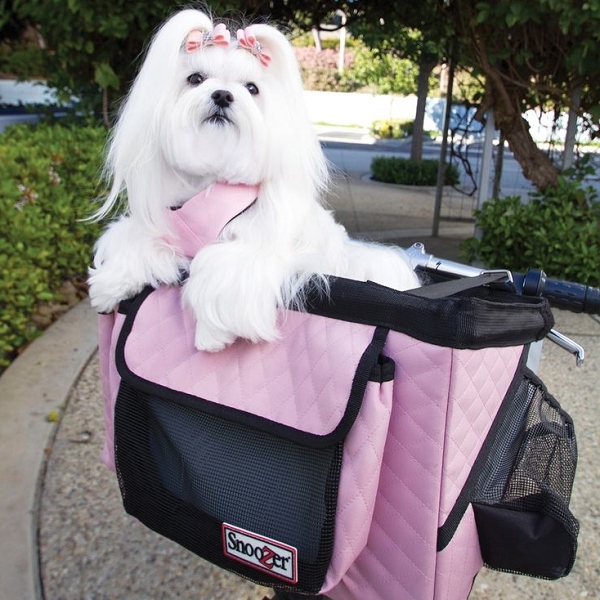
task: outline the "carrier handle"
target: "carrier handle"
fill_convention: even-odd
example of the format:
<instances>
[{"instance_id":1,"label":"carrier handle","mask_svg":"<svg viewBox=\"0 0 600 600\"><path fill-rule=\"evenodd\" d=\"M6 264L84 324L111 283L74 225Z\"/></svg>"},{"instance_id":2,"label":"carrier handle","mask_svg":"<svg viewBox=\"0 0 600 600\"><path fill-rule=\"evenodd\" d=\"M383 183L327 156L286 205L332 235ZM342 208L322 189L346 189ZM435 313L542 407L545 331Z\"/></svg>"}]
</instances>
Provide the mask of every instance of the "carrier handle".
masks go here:
<instances>
[{"instance_id":1,"label":"carrier handle","mask_svg":"<svg viewBox=\"0 0 600 600\"><path fill-rule=\"evenodd\" d=\"M522 295L546 298L551 306L573 312L594 315L600 314L600 289L582 284L548 278L542 269L529 269L525 275L519 273L487 271L457 262L441 259L425 252L425 245L421 242L417 242L407 249L409 260L414 269L448 278L450 280L430 287L437 288L448 285L448 295L483 284L477 282L473 285L459 283L465 281L476 280L485 275L502 272L514 286L515 291ZM552 328L546 337L575 356L577 367L584 363L584 348L566 336ZM418 289L409 292L426 297L440 297L435 289L430 296L424 286L425 293L418 294ZM500 276L492 281L502 280Z\"/></svg>"},{"instance_id":2,"label":"carrier handle","mask_svg":"<svg viewBox=\"0 0 600 600\"><path fill-rule=\"evenodd\" d=\"M534 296L546 298L553 307L576 313L583 313L591 315L600 315L600 289L584 284L548 278L545 272L539 269L529 269L526 274L512 273L516 291L522 295ZM452 279L458 278L473 277L489 271L449 260L442 259L426 253L424 244L418 241L406 250L412 267L430 274Z\"/></svg>"}]
</instances>

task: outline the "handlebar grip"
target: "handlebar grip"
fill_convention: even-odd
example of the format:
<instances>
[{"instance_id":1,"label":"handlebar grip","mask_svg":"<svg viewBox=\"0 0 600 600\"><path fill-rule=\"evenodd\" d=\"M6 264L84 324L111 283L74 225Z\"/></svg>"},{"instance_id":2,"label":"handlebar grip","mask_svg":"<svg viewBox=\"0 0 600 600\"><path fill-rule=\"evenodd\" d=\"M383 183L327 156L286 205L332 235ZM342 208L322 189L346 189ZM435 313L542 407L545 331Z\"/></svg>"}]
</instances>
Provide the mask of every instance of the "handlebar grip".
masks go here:
<instances>
[{"instance_id":1,"label":"handlebar grip","mask_svg":"<svg viewBox=\"0 0 600 600\"><path fill-rule=\"evenodd\" d=\"M600 314L600 289L589 286L583 284L547 278L543 271L536 269L529 269L525 275L515 274L514 279L518 290L524 295L544 296L553 307L573 312L594 315Z\"/></svg>"}]
</instances>

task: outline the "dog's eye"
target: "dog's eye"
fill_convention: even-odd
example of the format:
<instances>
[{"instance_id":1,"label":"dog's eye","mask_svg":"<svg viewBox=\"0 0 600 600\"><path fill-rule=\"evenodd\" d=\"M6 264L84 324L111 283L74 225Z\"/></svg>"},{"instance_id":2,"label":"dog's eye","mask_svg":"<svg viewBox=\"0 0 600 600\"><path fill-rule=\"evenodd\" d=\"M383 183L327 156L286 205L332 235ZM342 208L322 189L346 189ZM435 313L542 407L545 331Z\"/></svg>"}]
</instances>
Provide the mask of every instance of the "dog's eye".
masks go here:
<instances>
[{"instance_id":1,"label":"dog's eye","mask_svg":"<svg viewBox=\"0 0 600 600\"><path fill-rule=\"evenodd\" d=\"M187 77L187 81L190 85L195 86L199 85L205 81L206 77L200 73L196 72Z\"/></svg>"},{"instance_id":2,"label":"dog's eye","mask_svg":"<svg viewBox=\"0 0 600 600\"><path fill-rule=\"evenodd\" d=\"M259 93L259 89L254 83L250 82L245 86L251 95L258 95Z\"/></svg>"}]
</instances>

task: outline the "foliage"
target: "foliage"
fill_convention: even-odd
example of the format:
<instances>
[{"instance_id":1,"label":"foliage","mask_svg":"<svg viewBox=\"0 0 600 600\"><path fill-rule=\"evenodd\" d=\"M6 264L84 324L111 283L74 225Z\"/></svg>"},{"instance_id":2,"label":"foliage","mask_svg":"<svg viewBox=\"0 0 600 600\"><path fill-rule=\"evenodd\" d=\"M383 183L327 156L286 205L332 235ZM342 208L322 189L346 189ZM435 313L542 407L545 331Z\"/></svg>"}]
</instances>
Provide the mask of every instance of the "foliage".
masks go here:
<instances>
[{"instance_id":1,"label":"foliage","mask_svg":"<svg viewBox=\"0 0 600 600\"><path fill-rule=\"evenodd\" d=\"M110 122L115 100L124 94L139 65L142 52L159 23L177 8L166 0L139 2L117 0L105 5L89 0L20 0L11 5L10 15L18 23L35 23L43 39L45 48L30 46L22 52L11 52L12 70L20 77L45 75L50 86L58 89L60 101L69 101L73 97L81 98L81 109L104 113L105 123ZM412 61L415 52L405 50L419 44L419 31L407 31L392 39L388 37L371 50L363 50L358 60L356 77L337 74L337 53L329 47L325 61L333 63L333 69L315 65L306 71L307 87L348 91L369 87L377 93L412 93L416 88L416 74ZM267 16L284 28L309 30L332 22L331 16L338 8L345 9L345 3L283 2L213 0L209 7L215 14L250 20ZM2 39L11 38L7 33ZM403 49L399 49L401 39Z\"/></svg>"},{"instance_id":2,"label":"foliage","mask_svg":"<svg viewBox=\"0 0 600 600\"><path fill-rule=\"evenodd\" d=\"M531 194L531 201L524 204L518 195L487 201L475 215L482 238L472 238L464 241L461 250L468 261L476 260L491 268L506 268L522 273L530 267L541 268L552 278L560 278L595 286L600 285L600 203L595 189L584 185L583 178L591 169L585 160L582 165L559 178L556 186L548 188L544 193L538 192Z\"/></svg>"},{"instance_id":3,"label":"foliage","mask_svg":"<svg viewBox=\"0 0 600 600\"><path fill-rule=\"evenodd\" d=\"M312 90L345 92L360 91L368 91L372 93L406 95L416 93L418 67L411 60L398 58L394 55L367 48L364 44L359 42L354 44L352 49L345 52L345 67L343 73L338 73L338 51L330 48L319 51L314 47L295 47L295 54L302 71L305 89Z\"/></svg>"},{"instance_id":4,"label":"foliage","mask_svg":"<svg viewBox=\"0 0 600 600\"><path fill-rule=\"evenodd\" d=\"M471 68L457 66L454 77L453 88L453 102L459 104L471 105L476 106L481 102L485 91L485 82L480 73Z\"/></svg>"},{"instance_id":5,"label":"foliage","mask_svg":"<svg viewBox=\"0 0 600 600\"><path fill-rule=\"evenodd\" d=\"M316 48L313 32L300 32L289 36L290 41L295 48ZM321 48L324 50L332 50L337 52L339 50L340 40L338 36L334 35L335 36L321 37L320 40ZM355 39L351 36L347 36L345 42L346 50L351 50L361 44L360 40Z\"/></svg>"},{"instance_id":6,"label":"foliage","mask_svg":"<svg viewBox=\"0 0 600 600\"><path fill-rule=\"evenodd\" d=\"M27 24L33 24L45 42L41 45L32 45L19 57L14 53L2 66L20 78L44 75L50 86L59 90L59 101L66 102L75 96L81 100L81 109L103 115L107 125L115 108L115 100L123 96L139 67L143 52L160 23L181 7L170 0L114 0L106 4L92 0L0 0L0 8L4 8L4 15L0 17L0 43L13 42L18 39ZM276 3L259 0L211 0L205 7L201 1L193 4L221 17L230 17L238 21L250 21L269 17L285 29L299 27L307 31L314 25L328 20L332 6L312 2L313 6L285 1ZM0 65L3 57L0 51Z\"/></svg>"},{"instance_id":7,"label":"foliage","mask_svg":"<svg viewBox=\"0 0 600 600\"><path fill-rule=\"evenodd\" d=\"M30 77L32 69L41 63L43 72L50 86L58 89L60 102L68 102L73 96L81 99L81 108L99 114L103 110L107 120L110 105L114 99L125 92L127 82L131 81L139 64L138 59L157 25L174 10L174 5L164 0L153 0L135 3L130 0L115 0L109 3L100 3L90 0L20 0L12 5L17 18L36 24L44 41L44 47L30 47L30 64L13 65L15 74L23 78Z\"/></svg>"},{"instance_id":8,"label":"foliage","mask_svg":"<svg viewBox=\"0 0 600 600\"><path fill-rule=\"evenodd\" d=\"M600 17L600 2L593 0L586 1L583 5L573 0L515 0L510 3L478 2L474 7L471 2L460 1L460 8L466 10L470 20L469 28L479 28L489 34L487 41L487 59L491 65L498 66L505 61L507 72L514 81L522 81L525 74L535 68L538 74L535 87L552 85L551 81L569 83L569 70L583 76L589 71L598 72L596 57L599 49L600 37L597 27ZM512 32L511 38L500 44L501 34L507 30Z\"/></svg>"},{"instance_id":9,"label":"foliage","mask_svg":"<svg viewBox=\"0 0 600 600\"><path fill-rule=\"evenodd\" d=\"M529 108L553 106L559 110L569 108L575 91L581 89L581 103L574 108L595 132L600 132L600 88L596 85L600 75L600 0L514 0L508 3L489 0L401 0L391 3L386 0L359 2L348 0L328 0L316 3L305 0L293 3L295 10L304 14L311 13L311 4L319 4L319 11L340 9L346 12L349 27L353 34L361 36L370 46L388 52L399 49L404 57L410 56L422 65L430 64L427 57L432 54L439 61L453 57L460 66L472 70L474 76L482 76L485 82L485 90L479 105L481 114L490 109L494 110L496 126L508 142L525 175L541 190L556 183L558 171L544 151L538 148L531 136L528 125L520 116ZM407 28L418 31L420 36L413 40L405 33Z\"/></svg>"},{"instance_id":10,"label":"foliage","mask_svg":"<svg viewBox=\"0 0 600 600\"><path fill-rule=\"evenodd\" d=\"M102 127L47 123L36 126L20 125L9 128L0 137L0 304L4 308L0 314L0 369L6 366L18 350L36 336L37 330L31 318L39 304L58 300L57 292L64 281L84 278L90 263L93 244L99 233L99 225L80 221L91 214L91 202L98 192L96 188L106 131Z\"/></svg>"},{"instance_id":11,"label":"foliage","mask_svg":"<svg viewBox=\"0 0 600 600\"><path fill-rule=\"evenodd\" d=\"M445 20L440 18L427 6L427 2L412 2L409 7L407 2L396 2L377 7L361 3L362 13L355 4L352 8L356 10L349 26L352 33L383 56L411 65L410 73L405 73L404 83L411 81L411 87L407 89L404 84L400 89L405 92L417 93L414 130L411 145L411 160L421 160L423 156L423 143L426 100L432 85L432 75L435 68L447 54L446 44L448 39ZM391 72L403 72L402 67L398 67Z\"/></svg>"},{"instance_id":12,"label":"foliage","mask_svg":"<svg viewBox=\"0 0 600 600\"><path fill-rule=\"evenodd\" d=\"M405 95L414 94L417 88L418 67L412 60L401 58L393 54L376 49L368 48L363 45L354 54L351 76L356 88L369 88L372 92L380 94L390 94Z\"/></svg>"},{"instance_id":13,"label":"foliage","mask_svg":"<svg viewBox=\"0 0 600 600\"><path fill-rule=\"evenodd\" d=\"M43 54L39 53L39 49L30 47L25 44L16 44L10 47L3 45L0 46L0 72L14 74L26 74L28 78L35 79L39 79L43 77L45 70Z\"/></svg>"},{"instance_id":14,"label":"foliage","mask_svg":"<svg viewBox=\"0 0 600 600\"><path fill-rule=\"evenodd\" d=\"M528 128L519 116L529 108L550 107L560 110L569 108L575 91L580 89L582 96L580 105L573 108L581 115L585 113L592 115L592 127L598 129L600 114L600 96L596 82L600 74L600 64L596 58L600 49L600 0L592 0L582 3L577 0L516 0L509 3L485 1L456 0L449 15L454 24L459 44L460 61L484 74L486 81L485 95L482 100L481 109L493 108L496 126L503 132L526 176L541 190L555 183L558 172L546 155L533 144Z\"/></svg>"},{"instance_id":15,"label":"foliage","mask_svg":"<svg viewBox=\"0 0 600 600\"><path fill-rule=\"evenodd\" d=\"M435 160L423 160L415 161L398 157L391 157L377 156L373 158L371 165L372 179L386 183L421 186L435 186L437 183L437 178L439 165L439 161ZM458 168L453 164L446 165L444 185L454 185L458 183L459 179Z\"/></svg>"}]
</instances>

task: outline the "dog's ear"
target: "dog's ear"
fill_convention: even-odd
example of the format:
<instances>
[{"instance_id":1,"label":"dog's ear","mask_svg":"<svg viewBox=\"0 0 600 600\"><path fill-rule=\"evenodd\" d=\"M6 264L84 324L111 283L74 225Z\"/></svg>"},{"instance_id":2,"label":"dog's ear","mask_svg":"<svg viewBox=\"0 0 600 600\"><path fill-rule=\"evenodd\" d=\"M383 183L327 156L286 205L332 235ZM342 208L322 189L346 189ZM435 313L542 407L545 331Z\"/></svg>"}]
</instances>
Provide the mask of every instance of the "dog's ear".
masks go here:
<instances>
[{"instance_id":1,"label":"dog's ear","mask_svg":"<svg viewBox=\"0 0 600 600\"><path fill-rule=\"evenodd\" d=\"M146 62L152 58L152 54L162 54L164 59L166 55L175 59L175 53L177 53L184 47L186 39L192 31L210 32L214 29L211 17L207 14L198 10L190 9L186 9L176 13L161 25L151 42L146 57Z\"/></svg>"},{"instance_id":2,"label":"dog's ear","mask_svg":"<svg viewBox=\"0 0 600 600\"><path fill-rule=\"evenodd\" d=\"M259 82L264 110L267 115L268 131L267 157L265 161L267 174L261 186L260 195L268 209L277 211L280 222L289 222L291 228L295 227L294 221L299 213L297 208L302 205L307 206L327 188L329 178L327 162L313 128L305 101L301 72L292 46L283 33L266 24L255 24L237 32L238 52L248 52L261 64L264 81ZM279 200L283 197L291 201L286 203ZM290 206L294 208L288 212Z\"/></svg>"},{"instance_id":3,"label":"dog's ear","mask_svg":"<svg viewBox=\"0 0 600 600\"><path fill-rule=\"evenodd\" d=\"M118 199L121 191L126 190L130 212L139 216L150 227L160 220L165 200L169 197L178 181L162 158L159 139L159 131L164 118L164 109L170 105L180 83L181 72L177 67L181 61L182 45L191 31L213 31L212 19L202 11L189 9L178 12L163 24L157 32L148 48L143 64L121 109L119 117L111 136L104 172L107 179L112 180L110 193L101 211L108 212Z\"/></svg>"},{"instance_id":4,"label":"dog's ear","mask_svg":"<svg viewBox=\"0 0 600 600\"><path fill-rule=\"evenodd\" d=\"M289 77L291 73L299 72L297 62L290 43L283 34L273 27L265 24L256 24L238 30L237 35L238 48L248 51L257 58L270 75L281 76Z\"/></svg>"}]
</instances>

